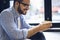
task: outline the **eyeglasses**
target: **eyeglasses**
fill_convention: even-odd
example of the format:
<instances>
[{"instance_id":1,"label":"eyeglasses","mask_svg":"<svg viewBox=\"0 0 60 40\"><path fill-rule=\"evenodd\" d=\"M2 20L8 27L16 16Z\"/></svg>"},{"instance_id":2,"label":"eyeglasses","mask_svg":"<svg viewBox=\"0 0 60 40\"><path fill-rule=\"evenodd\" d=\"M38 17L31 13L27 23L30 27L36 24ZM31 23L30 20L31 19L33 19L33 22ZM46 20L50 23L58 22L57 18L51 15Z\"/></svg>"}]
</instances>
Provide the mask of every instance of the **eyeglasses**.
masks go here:
<instances>
[{"instance_id":1,"label":"eyeglasses","mask_svg":"<svg viewBox=\"0 0 60 40\"><path fill-rule=\"evenodd\" d=\"M31 5L24 3L20 3L23 4L25 6L29 6Z\"/></svg>"}]
</instances>

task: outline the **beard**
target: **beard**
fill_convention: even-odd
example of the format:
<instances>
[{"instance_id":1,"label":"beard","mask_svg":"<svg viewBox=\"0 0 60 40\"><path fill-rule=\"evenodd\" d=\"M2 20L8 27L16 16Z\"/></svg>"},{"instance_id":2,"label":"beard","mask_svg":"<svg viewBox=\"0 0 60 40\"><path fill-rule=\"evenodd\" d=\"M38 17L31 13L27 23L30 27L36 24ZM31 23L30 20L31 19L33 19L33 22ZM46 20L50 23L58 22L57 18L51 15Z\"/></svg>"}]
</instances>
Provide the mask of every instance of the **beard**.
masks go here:
<instances>
[{"instance_id":1,"label":"beard","mask_svg":"<svg viewBox=\"0 0 60 40\"><path fill-rule=\"evenodd\" d=\"M19 14L21 14L26 15L26 11L25 14L21 9L20 5L19 4L18 9ZM24 10L26 10L25 8Z\"/></svg>"},{"instance_id":2,"label":"beard","mask_svg":"<svg viewBox=\"0 0 60 40\"><path fill-rule=\"evenodd\" d=\"M18 10L19 14L24 14L20 7L21 6L18 6Z\"/></svg>"}]
</instances>

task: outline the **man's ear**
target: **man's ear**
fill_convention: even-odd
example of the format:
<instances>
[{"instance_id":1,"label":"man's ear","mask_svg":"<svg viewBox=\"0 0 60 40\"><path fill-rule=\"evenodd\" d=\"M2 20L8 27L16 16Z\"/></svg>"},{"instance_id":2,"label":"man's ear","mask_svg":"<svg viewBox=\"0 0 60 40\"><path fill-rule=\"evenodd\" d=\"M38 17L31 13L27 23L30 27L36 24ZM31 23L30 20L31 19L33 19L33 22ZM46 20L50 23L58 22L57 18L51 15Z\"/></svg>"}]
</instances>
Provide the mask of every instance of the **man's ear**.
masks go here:
<instances>
[{"instance_id":1,"label":"man's ear","mask_svg":"<svg viewBox=\"0 0 60 40\"><path fill-rule=\"evenodd\" d=\"M18 7L19 3L20 2L15 2L15 7Z\"/></svg>"}]
</instances>

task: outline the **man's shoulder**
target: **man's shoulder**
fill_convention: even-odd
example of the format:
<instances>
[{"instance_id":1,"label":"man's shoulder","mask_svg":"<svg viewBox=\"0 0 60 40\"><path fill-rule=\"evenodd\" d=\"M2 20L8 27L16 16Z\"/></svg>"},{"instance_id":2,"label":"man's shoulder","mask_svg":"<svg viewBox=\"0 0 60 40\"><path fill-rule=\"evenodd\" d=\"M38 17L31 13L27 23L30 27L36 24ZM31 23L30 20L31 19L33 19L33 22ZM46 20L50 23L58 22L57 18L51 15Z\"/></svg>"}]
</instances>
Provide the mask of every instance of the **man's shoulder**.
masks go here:
<instances>
[{"instance_id":1,"label":"man's shoulder","mask_svg":"<svg viewBox=\"0 0 60 40\"><path fill-rule=\"evenodd\" d=\"M13 16L13 15L10 8L6 8L8 9L3 10L0 15L1 16Z\"/></svg>"},{"instance_id":2,"label":"man's shoulder","mask_svg":"<svg viewBox=\"0 0 60 40\"><path fill-rule=\"evenodd\" d=\"M11 11L11 8L6 8L8 9L5 9L0 13L9 12Z\"/></svg>"},{"instance_id":3,"label":"man's shoulder","mask_svg":"<svg viewBox=\"0 0 60 40\"><path fill-rule=\"evenodd\" d=\"M6 13L10 14L8 13L12 14L12 8L6 8L8 9L4 9L1 13L1 14L5 14L3 13L8 14Z\"/></svg>"}]
</instances>

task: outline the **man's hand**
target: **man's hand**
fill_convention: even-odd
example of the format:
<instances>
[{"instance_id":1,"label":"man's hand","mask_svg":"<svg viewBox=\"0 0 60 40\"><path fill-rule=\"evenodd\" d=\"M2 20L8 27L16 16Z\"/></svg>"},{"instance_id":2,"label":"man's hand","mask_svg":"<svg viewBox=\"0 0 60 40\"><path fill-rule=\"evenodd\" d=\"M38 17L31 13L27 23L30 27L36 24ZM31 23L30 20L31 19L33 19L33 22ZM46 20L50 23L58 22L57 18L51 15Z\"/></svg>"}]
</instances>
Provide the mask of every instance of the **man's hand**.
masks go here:
<instances>
[{"instance_id":1,"label":"man's hand","mask_svg":"<svg viewBox=\"0 0 60 40\"><path fill-rule=\"evenodd\" d=\"M40 26L40 31L42 31L46 30L51 27L52 27L52 22L50 21L46 21L42 22L39 26Z\"/></svg>"},{"instance_id":2,"label":"man's hand","mask_svg":"<svg viewBox=\"0 0 60 40\"><path fill-rule=\"evenodd\" d=\"M44 21L46 22L41 22L43 23L38 25L34 27L33 27L28 30L28 34L27 38L28 38L37 33L38 32L44 31L51 27L52 26L52 22L50 21Z\"/></svg>"}]
</instances>

